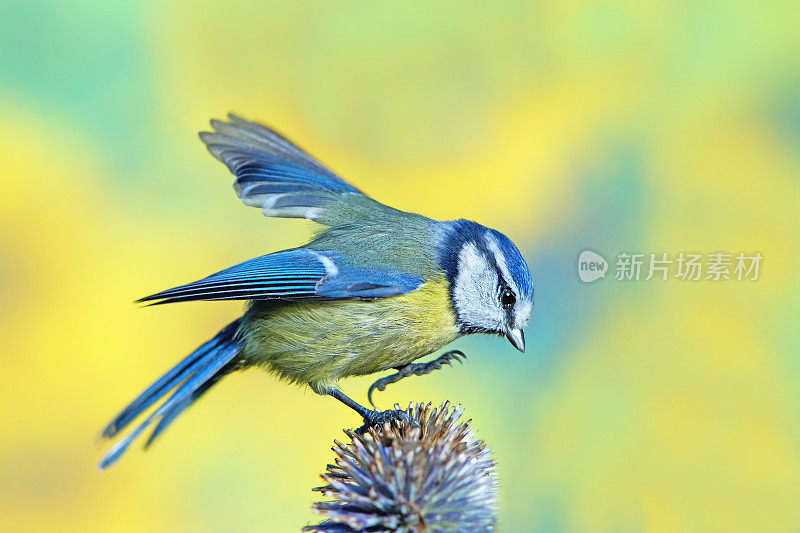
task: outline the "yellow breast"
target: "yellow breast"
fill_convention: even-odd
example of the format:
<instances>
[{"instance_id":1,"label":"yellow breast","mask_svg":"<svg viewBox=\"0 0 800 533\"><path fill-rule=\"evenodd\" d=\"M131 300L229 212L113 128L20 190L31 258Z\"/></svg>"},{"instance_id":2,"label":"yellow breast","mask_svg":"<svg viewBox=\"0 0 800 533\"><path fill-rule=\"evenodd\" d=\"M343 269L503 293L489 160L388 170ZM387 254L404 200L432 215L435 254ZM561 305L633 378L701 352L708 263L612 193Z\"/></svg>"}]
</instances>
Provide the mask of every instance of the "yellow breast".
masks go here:
<instances>
[{"instance_id":1,"label":"yellow breast","mask_svg":"<svg viewBox=\"0 0 800 533\"><path fill-rule=\"evenodd\" d=\"M246 314L242 329L246 340L244 355L248 363L266 366L288 380L310 384L316 390L332 386L340 377L369 374L405 364L438 350L458 337L459 331L451 304L447 280L442 276L405 295L369 301L358 300L283 303L255 302Z\"/></svg>"}]
</instances>

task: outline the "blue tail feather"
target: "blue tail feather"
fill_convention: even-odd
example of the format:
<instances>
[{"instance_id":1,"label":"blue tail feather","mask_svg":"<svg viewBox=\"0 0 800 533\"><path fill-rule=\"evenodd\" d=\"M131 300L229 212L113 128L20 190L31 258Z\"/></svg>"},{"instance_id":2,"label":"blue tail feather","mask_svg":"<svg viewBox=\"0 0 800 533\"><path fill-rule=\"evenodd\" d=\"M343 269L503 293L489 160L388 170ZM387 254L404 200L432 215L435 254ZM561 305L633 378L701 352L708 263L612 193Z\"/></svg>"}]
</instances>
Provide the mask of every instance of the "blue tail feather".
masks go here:
<instances>
[{"instance_id":1,"label":"blue tail feather","mask_svg":"<svg viewBox=\"0 0 800 533\"><path fill-rule=\"evenodd\" d=\"M113 447L100 463L99 468L104 469L117 461L135 439L158 418L159 423L148 441L150 443L182 412L194 401L227 373L226 367L241 351L241 343L233 339L240 322L237 320L225 327L211 340L203 345L152 385L124 410L103 432L104 436L114 436L152 404L177 387L174 393L125 438Z\"/></svg>"},{"instance_id":2,"label":"blue tail feather","mask_svg":"<svg viewBox=\"0 0 800 533\"><path fill-rule=\"evenodd\" d=\"M165 429L184 411L195 402L224 376L228 374L223 368L204 383L187 398L180 403L175 405L166 412L164 414L146 441L144 447L148 448Z\"/></svg>"},{"instance_id":3,"label":"blue tail feather","mask_svg":"<svg viewBox=\"0 0 800 533\"><path fill-rule=\"evenodd\" d=\"M111 438L115 436L144 411L187 377L193 370L198 360L221 343L232 338L239 326L241 319L237 319L223 329L211 339L198 348L187 357L166 373L143 392L115 417L103 431L102 435L107 438Z\"/></svg>"}]
</instances>

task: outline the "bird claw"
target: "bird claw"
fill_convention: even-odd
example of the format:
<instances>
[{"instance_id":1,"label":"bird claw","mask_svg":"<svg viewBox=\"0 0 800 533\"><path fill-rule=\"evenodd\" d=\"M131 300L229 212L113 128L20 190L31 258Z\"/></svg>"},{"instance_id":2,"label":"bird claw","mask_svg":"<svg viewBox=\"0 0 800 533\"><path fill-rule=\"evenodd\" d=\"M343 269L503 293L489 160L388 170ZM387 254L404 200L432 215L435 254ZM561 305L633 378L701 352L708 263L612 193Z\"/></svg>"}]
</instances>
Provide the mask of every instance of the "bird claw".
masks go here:
<instances>
[{"instance_id":1,"label":"bird claw","mask_svg":"<svg viewBox=\"0 0 800 533\"><path fill-rule=\"evenodd\" d=\"M384 391L389 384L394 383L412 375L424 375L441 368L443 364L452 365L453 360L463 364L466 357L464 353L458 350L453 350L443 354L435 360L425 363L410 363L401 367L397 367L398 372L377 380L368 388L368 400L373 407L376 407L371 397L374 390Z\"/></svg>"},{"instance_id":2,"label":"bird claw","mask_svg":"<svg viewBox=\"0 0 800 533\"><path fill-rule=\"evenodd\" d=\"M372 398L372 394L374 390L384 391L389 384L394 383L408 376L401 371L396 373L377 380L372 384L370 386L368 390L368 400L372 406L372 407L376 407Z\"/></svg>"},{"instance_id":3,"label":"bird claw","mask_svg":"<svg viewBox=\"0 0 800 533\"><path fill-rule=\"evenodd\" d=\"M404 410L386 410L382 411L370 410L363 416L364 424L354 431L358 434L363 434L371 427L379 428L388 422L397 421L401 421L413 427L420 427L420 424L414 419Z\"/></svg>"}]
</instances>

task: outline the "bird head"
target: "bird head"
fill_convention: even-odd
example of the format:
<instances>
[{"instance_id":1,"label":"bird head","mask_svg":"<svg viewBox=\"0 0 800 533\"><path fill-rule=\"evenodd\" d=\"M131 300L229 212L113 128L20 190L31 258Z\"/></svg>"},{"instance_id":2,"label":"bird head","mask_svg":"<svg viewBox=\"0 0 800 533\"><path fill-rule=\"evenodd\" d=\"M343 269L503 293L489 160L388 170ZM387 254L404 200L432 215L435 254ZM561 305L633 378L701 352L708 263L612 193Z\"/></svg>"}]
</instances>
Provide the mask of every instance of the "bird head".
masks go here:
<instances>
[{"instance_id":1,"label":"bird head","mask_svg":"<svg viewBox=\"0 0 800 533\"><path fill-rule=\"evenodd\" d=\"M534 300L534 291L531 273L519 250L508 237L497 231L469 221L461 220L448 223L440 243L441 262L449 278L452 304L462 333L487 333L505 335L513 346L524 353L525 343L523 330L530 318Z\"/></svg>"}]
</instances>

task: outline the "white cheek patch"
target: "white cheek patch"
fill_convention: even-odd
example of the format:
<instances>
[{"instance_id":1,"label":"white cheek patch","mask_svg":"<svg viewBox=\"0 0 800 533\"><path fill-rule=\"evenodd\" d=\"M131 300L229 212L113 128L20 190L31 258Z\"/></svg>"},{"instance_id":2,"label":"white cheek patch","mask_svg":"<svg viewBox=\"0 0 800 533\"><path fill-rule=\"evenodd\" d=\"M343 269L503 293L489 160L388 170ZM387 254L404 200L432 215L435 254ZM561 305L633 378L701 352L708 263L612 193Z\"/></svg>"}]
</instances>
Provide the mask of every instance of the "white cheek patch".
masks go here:
<instances>
[{"instance_id":1,"label":"white cheek patch","mask_svg":"<svg viewBox=\"0 0 800 533\"><path fill-rule=\"evenodd\" d=\"M488 248L493 254L498 267L501 272L504 279L519 298L520 292L514 278L511 276L505 256L500 248L495 236L488 232L483 235ZM514 327L521 329L525 327L528 323L532 312L533 301L524 299L518 299L517 303L514 310Z\"/></svg>"},{"instance_id":2,"label":"white cheek patch","mask_svg":"<svg viewBox=\"0 0 800 533\"><path fill-rule=\"evenodd\" d=\"M459 252L458 271L453 290L454 301L460 320L468 326L479 327L491 330L496 330L502 327L505 316L497 301L495 293L499 281L496 273L486 258L473 243L466 243Z\"/></svg>"}]
</instances>

